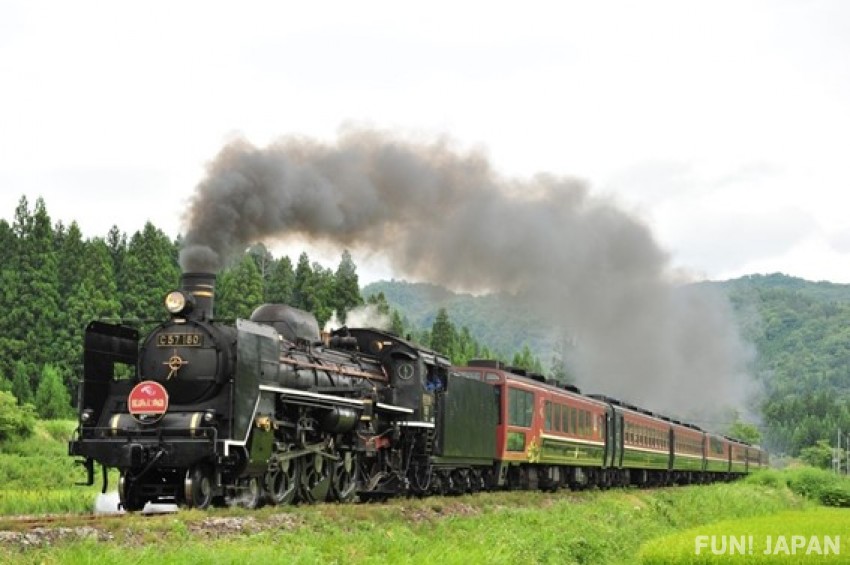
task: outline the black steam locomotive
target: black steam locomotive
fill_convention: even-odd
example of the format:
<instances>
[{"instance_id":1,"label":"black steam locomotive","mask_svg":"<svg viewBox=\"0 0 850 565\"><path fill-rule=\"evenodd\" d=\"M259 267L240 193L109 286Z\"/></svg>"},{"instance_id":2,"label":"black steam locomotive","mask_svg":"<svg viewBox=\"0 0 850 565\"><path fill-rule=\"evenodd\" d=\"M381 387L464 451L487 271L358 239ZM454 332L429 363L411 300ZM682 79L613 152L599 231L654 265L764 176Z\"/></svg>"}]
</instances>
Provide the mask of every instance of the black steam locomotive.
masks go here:
<instances>
[{"instance_id":1,"label":"black steam locomotive","mask_svg":"<svg viewBox=\"0 0 850 565\"><path fill-rule=\"evenodd\" d=\"M68 448L71 455L81 457L92 485L96 463L102 466L105 493L108 467L120 470L118 490L122 507L138 511L148 502L171 502L200 509L234 500L243 505L382 499L398 495L452 494L497 488L539 488L686 483L732 478L767 465L767 454L758 448L606 397L591 397L489 361L453 368L446 357L381 330L344 328L322 337L313 315L284 305L266 304L256 309L250 319L223 324L213 318L215 276L186 272L180 290L169 293L165 301L170 318L143 338L130 326L91 322L85 334L84 373L79 394L79 427Z\"/></svg>"},{"instance_id":2,"label":"black steam locomotive","mask_svg":"<svg viewBox=\"0 0 850 565\"><path fill-rule=\"evenodd\" d=\"M251 508L265 501L278 504L306 501L384 498L403 492L424 494L439 484L451 485L453 475L481 486L486 483L480 468L491 464L494 452L493 389L487 384L457 377L457 401L448 403L449 361L443 356L376 329L341 329L322 339L314 316L284 305L265 304L256 309L249 320L237 320L235 325L220 323L213 318L215 276L207 274L184 273L180 290L169 293L165 300L170 319L153 330L141 343L139 333L129 326L90 322L85 334L84 375L79 394L80 425L68 448L71 455L83 457L89 484L93 484L95 462L104 468L104 492L107 466L120 470L118 492L124 509L139 510L149 501L167 501L202 509L232 498ZM451 432L461 428L479 443ZM483 419L478 412L483 403L486 413Z\"/></svg>"}]
</instances>

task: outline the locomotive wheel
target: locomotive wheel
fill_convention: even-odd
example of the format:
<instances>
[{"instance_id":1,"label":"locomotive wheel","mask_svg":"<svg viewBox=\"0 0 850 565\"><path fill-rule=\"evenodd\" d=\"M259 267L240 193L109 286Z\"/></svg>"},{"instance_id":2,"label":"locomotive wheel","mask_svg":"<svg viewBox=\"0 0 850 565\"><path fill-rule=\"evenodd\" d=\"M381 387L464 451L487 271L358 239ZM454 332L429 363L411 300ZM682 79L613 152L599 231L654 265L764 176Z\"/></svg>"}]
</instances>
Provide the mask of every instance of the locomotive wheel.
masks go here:
<instances>
[{"instance_id":1,"label":"locomotive wheel","mask_svg":"<svg viewBox=\"0 0 850 565\"><path fill-rule=\"evenodd\" d=\"M328 500L336 502L350 502L355 498L357 490L357 463L354 455L350 452L345 452L339 460L332 463L331 477L330 486L328 494Z\"/></svg>"},{"instance_id":2,"label":"locomotive wheel","mask_svg":"<svg viewBox=\"0 0 850 565\"><path fill-rule=\"evenodd\" d=\"M324 457L318 454L309 454L303 458L304 463L302 469L299 493L301 500L310 503L325 500L328 493L331 481L331 465L327 464Z\"/></svg>"},{"instance_id":3,"label":"locomotive wheel","mask_svg":"<svg viewBox=\"0 0 850 565\"><path fill-rule=\"evenodd\" d=\"M249 509L255 509L259 507L263 497L263 490L258 477L251 477L242 482L242 488L237 500L237 502L241 507Z\"/></svg>"},{"instance_id":4,"label":"locomotive wheel","mask_svg":"<svg viewBox=\"0 0 850 565\"><path fill-rule=\"evenodd\" d=\"M288 459L282 461L275 469L266 473L264 481L267 499L273 504L278 505L291 504L295 501L300 481L300 459Z\"/></svg>"},{"instance_id":5,"label":"locomotive wheel","mask_svg":"<svg viewBox=\"0 0 850 565\"><path fill-rule=\"evenodd\" d=\"M139 511L143 509L147 501L141 498L138 492L138 487L135 486L134 481L127 479L124 473L121 473L118 484L118 490L120 505L123 509L130 512Z\"/></svg>"},{"instance_id":6,"label":"locomotive wheel","mask_svg":"<svg viewBox=\"0 0 850 565\"><path fill-rule=\"evenodd\" d=\"M213 483L211 473L206 465L198 465L188 471L184 483L185 498L187 506L197 508L202 510L208 508L211 504L213 500Z\"/></svg>"}]
</instances>

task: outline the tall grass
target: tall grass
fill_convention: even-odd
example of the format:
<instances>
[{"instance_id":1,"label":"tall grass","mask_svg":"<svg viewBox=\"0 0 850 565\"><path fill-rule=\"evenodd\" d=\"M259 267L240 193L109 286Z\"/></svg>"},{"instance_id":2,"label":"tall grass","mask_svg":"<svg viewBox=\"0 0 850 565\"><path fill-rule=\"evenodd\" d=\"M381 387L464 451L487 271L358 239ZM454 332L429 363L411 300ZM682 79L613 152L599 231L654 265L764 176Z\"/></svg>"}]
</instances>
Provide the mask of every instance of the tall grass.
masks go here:
<instances>
[{"instance_id":1,"label":"tall grass","mask_svg":"<svg viewBox=\"0 0 850 565\"><path fill-rule=\"evenodd\" d=\"M100 489L99 484L89 487L78 487L76 483L85 481L85 472L68 454L68 442L76 425L73 421L39 421L32 436L26 439L0 443L0 515L46 513L91 512L96 495Z\"/></svg>"}]
</instances>

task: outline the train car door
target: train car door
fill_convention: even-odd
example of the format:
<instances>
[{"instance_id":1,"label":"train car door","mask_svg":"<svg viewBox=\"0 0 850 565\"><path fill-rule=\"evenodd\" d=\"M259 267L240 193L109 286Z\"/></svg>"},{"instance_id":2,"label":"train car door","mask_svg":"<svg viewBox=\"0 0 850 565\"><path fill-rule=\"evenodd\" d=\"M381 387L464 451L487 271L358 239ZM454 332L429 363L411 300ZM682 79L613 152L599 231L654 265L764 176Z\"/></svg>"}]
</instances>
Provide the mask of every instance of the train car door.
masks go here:
<instances>
[{"instance_id":1,"label":"train car door","mask_svg":"<svg viewBox=\"0 0 850 565\"><path fill-rule=\"evenodd\" d=\"M623 464L624 450L624 417L622 411L615 411L615 419L616 423L615 428L615 444L617 447L617 458L616 467L622 468Z\"/></svg>"},{"instance_id":2,"label":"train car door","mask_svg":"<svg viewBox=\"0 0 850 565\"><path fill-rule=\"evenodd\" d=\"M676 438L673 426L670 426L668 432L668 443L669 451L668 470L673 471L675 462L674 459L674 455L676 451L676 443L675 445Z\"/></svg>"},{"instance_id":3,"label":"train car door","mask_svg":"<svg viewBox=\"0 0 850 565\"><path fill-rule=\"evenodd\" d=\"M605 410L605 420L604 439L605 445L603 453L603 468L614 467L616 462L617 446L615 438L616 434L616 429L615 414L612 405L607 404Z\"/></svg>"}]
</instances>

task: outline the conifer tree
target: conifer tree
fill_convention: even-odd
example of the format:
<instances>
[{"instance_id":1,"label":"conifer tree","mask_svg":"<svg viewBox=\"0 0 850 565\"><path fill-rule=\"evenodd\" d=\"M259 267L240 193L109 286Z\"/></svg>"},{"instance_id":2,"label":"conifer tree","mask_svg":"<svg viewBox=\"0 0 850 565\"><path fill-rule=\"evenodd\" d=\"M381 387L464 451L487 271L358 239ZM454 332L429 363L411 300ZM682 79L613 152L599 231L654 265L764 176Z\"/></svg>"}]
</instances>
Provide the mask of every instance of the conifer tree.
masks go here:
<instances>
[{"instance_id":1,"label":"conifer tree","mask_svg":"<svg viewBox=\"0 0 850 565\"><path fill-rule=\"evenodd\" d=\"M71 399L63 383L59 372L52 364L46 364L42 371L40 382L35 395L35 404L37 413L41 418L48 419L68 418L71 414Z\"/></svg>"},{"instance_id":2,"label":"conifer tree","mask_svg":"<svg viewBox=\"0 0 850 565\"><path fill-rule=\"evenodd\" d=\"M477 342L472 336L468 328L463 326L457 336L455 354L451 360L457 365L466 365L469 360L474 359L478 357L478 351L479 347Z\"/></svg>"},{"instance_id":3,"label":"conifer tree","mask_svg":"<svg viewBox=\"0 0 850 565\"><path fill-rule=\"evenodd\" d=\"M339 320L344 323L346 318L346 313L353 308L363 304L363 300L360 291L358 277L356 271L356 267L348 250L344 250L341 259L334 277L334 286L333 290L332 307L337 313Z\"/></svg>"},{"instance_id":4,"label":"conifer tree","mask_svg":"<svg viewBox=\"0 0 850 565\"><path fill-rule=\"evenodd\" d=\"M313 273L308 256L306 252L302 252L299 257L294 276L294 281L292 306L302 309L309 309L308 304L312 299L315 292L314 289Z\"/></svg>"},{"instance_id":5,"label":"conifer tree","mask_svg":"<svg viewBox=\"0 0 850 565\"><path fill-rule=\"evenodd\" d=\"M223 276L219 278L216 310L218 311L217 318L223 317L248 319L255 308L263 303L263 283L261 275L251 254L245 254L240 262L238 263Z\"/></svg>"},{"instance_id":6,"label":"conifer tree","mask_svg":"<svg viewBox=\"0 0 850 565\"><path fill-rule=\"evenodd\" d=\"M117 277L122 271L123 261L127 251L127 237L125 233L121 231L115 224L109 231L106 240L113 266L113 271Z\"/></svg>"},{"instance_id":7,"label":"conifer tree","mask_svg":"<svg viewBox=\"0 0 850 565\"><path fill-rule=\"evenodd\" d=\"M406 338L407 328L408 324L406 323L404 319L399 312L393 308L391 316L391 324L390 331L399 337Z\"/></svg>"},{"instance_id":8,"label":"conifer tree","mask_svg":"<svg viewBox=\"0 0 850 565\"><path fill-rule=\"evenodd\" d=\"M265 302L271 303L288 304L293 304L293 295L295 283L295 273L292 266L292 263L288 256L284 256L276 262L266 289Z\"/></svg>"},{"instance_id":9,"label":"conifer tree","mask_svg":"<svg viewBox=\"0 0 850 565\"><path fill-rule=\"evenodd\" d=\"M334 300L335 278L332 270L324 267L320 264L314 261L312 268L313 274L313 292L308 295L308 311L312 312L316 317L321 328L333 315L334 307Z\"/></svg>"},{"instance_id":10,"label":"conifer tree","mask_svg":"<svg viewBox=\"0 0 850 565\"><path fill-rule=\"evenodd\" d=\"M59 222L56 227L54 240L56 248L60 308L56 315L57 323L53 331L54 355L51 360L65 377L70 387L77 381L72 375L81 363L81 332L79 328L90 320L78 317L80 312L72 311L69 304L86 272L84 264L87 244L83 240L78 224L74 221L67 229Z\"/></svg>"},{"instance_id":11,"label":"conifer tree","mask_svg":"<svg viewBox=\"0 0 850 565\"><path fill-rule=\"evenodd\" d=\"M14 360L19 358L23 351L24 344L18 328L11 316L12 309L17 306L18 285L20 280L18 268L18 240L12 227L4 220L0 220L0 312L4 313L0 318L0 374L8 376L12 374ZM7 377L8 381L11 385L11 377Z\"/></svg>"},{"instance_id":12,"label":"conifer tree","mask_svg":"<svg viewBox=\"0 0 850 565\"><path fill-rule=\"evenodd\" d=\"M431 349L449 356L453 355L456 338L456 332L454 327L445 308L440 308L431 329L430 340L430 345Z\"/></svg>"},{"instance_id":13,"label":"conifer tree","mask_svg":"<svg viewBox=\"0 0 850 565\"><path fill-rule=\"evenodd\" d=\"M542 365L538 358L535 357L526 343L520 352L515 353L512 362L512 366L528 370L532 372L541 373L543 372Z\"/></svg>"},{"instance_id":14,"label":"conifer tree","mask_svg":"<svg viewBox=\"0 0 850 565\"><path fill-rule=\"evenodd\" d=\"M253 245L248 249L248 255L253 259L260 274L265 289L271 278L275 265L274 257L269 251L264 244L260 242Z\"/></svg>"},{"instance_id":15,"label":"conifer tree","mask_svg":"<svg viewBox=\"0 0 850 565\"><path fill-rule=\"evenodd\" d=\"M57 229L57 258L60 293L62 297L67 297L82 278L83 274L84 250L85 244L78 224L75 220L66 231L61 232L61 223Z\"/></svg>"},{"instance_id":16,"label":"conifer tree","mask_svg":"<svg viewBox=\"0 0 850 565\"><path fill-rule=\"evenodd\" d=\"M175 244L160 230L148 221L141 232L136 232L132 237L123 260L118 280L119 289L122 299L122 316L144 320L157 320L162 318L162 298L177 286L180 276L180 271L177 260L177 250Z\"/></svg>"},{"instance_id":17,"label":"conifer tree","mask_svg":"<svg viewBox=\"0 0 850 565\"><path fill-rule=\"evenodd\" d=\"M10 316L18 326L16 333L23 336L23 341L28 345L24 351L23 359L39 366L51 361L55 356L55 342L51 338L58 324L58 313L60 309L59 281L53 229L43 199L38 198L33 215L23 219L20 223L22 237L18 257L18 266L20 277L18 304L11 309Z\"/></svg>"},{"instance_id":18,"label":"conifer tree","mask_svg":"<svg viewBox=\"0 0 850 565\"><path fill-rule=\"evenodd\" d=\"M34 396L32 387L32 383L35 379L32 378L35 372L35 366L31 363L20 360L14 361L12 386L11 391L21 405L32 403Z\"/></svg>"},{"instance_id":19,"label":"conifer tree","mask_svg":"<svg viewBox=\"0 0 850 565\"><path fill-rule=\"evenodd\" d=\"M378 313L384 315L390 315L390 306L383 291L369 296L366 301L367 304L375 306Z\"/></svg>"},{"instance_id":20,"label":"conifer tree","mask_svg":"<svg viewBox=\"0 0 850 565\"><path fill-rule=\"evenodd\" d=\"M101 239L94 239L84 245L80 263L82 268L79 278L67 296L63 310L64 320L59 335L63 336L63 353L57 360L57 367L64 376L70 391L75 390L77 382L82 375L82 350L85 326L93 319L118 318L120 314L120 303L111 258L107 244Z\"/></svg>"}]
</instances>

